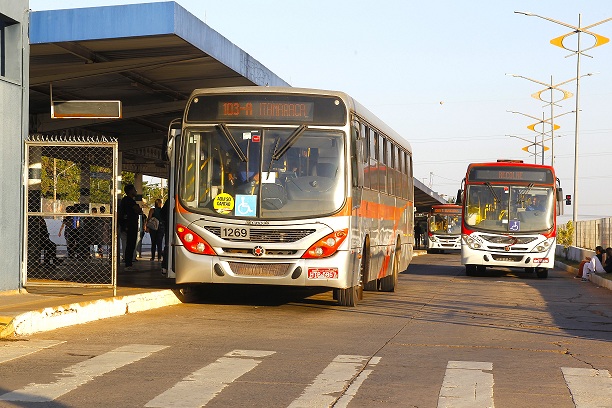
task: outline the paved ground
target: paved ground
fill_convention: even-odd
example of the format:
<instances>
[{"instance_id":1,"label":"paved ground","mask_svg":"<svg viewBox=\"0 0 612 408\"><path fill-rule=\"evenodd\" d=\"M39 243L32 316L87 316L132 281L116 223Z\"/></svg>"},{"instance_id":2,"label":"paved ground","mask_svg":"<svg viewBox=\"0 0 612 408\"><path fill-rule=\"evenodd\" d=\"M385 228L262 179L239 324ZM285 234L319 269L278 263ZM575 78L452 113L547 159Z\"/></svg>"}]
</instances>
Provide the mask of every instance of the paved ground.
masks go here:
<instances>
[{"instance_id":1,"label":"paved ground","mask_svg":"<svg viewBox=\"0 0 612 408\"><path fill-rule=\"evenodd\" d=\"M92 321L180 303L183 299L183 291L173 280L162 277L159 262L151 262L146 258L134 263L135 271L126 272L120 267L116 294L110 289L94 289L55 287L32 287L19 293L0 293L0 339L7 339ZM594 275L593 283L612 290L612 281ZM557 265L575 275L576 269L561 264ZM426 251L417 251L416 255L423 255Z\"/></svg>"}]
</instances>

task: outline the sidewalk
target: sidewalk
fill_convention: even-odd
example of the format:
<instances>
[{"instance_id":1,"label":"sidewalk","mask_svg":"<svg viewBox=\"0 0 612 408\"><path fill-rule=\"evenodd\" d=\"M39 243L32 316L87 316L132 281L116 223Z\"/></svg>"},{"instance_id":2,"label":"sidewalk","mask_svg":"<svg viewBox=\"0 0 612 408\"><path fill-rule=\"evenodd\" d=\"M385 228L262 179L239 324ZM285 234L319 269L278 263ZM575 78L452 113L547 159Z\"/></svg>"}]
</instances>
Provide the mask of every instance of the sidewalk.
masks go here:
<instances>
[{"instance_id":1,"label":"sidewalk","mask_svg":"<svg viewBox=\"0 0 612 408\"><path fill-rule=\"evenodd\" d=\"M161 275L159 262L153 262L140 258L134 265L135 271L125 272L122 266L118 272L117 294L113 296L112 288L31 287L21 292L0 293L0 339L11 338L88 322L181 303L182 295L174 280L166 278Z\"/></svg>"},{"instance_id":2,"label":"sidewalk","mask_svg":"<svg viewBox=\"0 0 612 408\"><path fill-rule=\"evenodd\" d=\"M596 285L607 289L612 291L612 280L602 276L598 274L589 274L589 280ZM578 269L574 267L565 264L559 261L555 261L555 267L559 268L568 272L571 272L575 277L578 273Z\"/></svg>"}]
</instances>

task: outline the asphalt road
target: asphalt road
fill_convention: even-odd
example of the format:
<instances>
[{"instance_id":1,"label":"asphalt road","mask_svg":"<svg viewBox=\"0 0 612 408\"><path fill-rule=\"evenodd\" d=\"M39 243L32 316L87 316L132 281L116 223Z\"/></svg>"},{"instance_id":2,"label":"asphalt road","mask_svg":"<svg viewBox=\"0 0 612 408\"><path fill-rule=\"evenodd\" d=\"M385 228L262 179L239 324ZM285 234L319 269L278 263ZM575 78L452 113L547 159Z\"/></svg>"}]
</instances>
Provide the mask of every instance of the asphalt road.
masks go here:
<instances>
[{"instance_id":1,"label":"asphalt road","mask_svg":"<svg viewBox=\"0 0 612 408\"><path fill-rule=\"evenodd\" d=\"M416 256L408 270L401 274L396 293L368 292L357 308L340 308L333 303L331 292L263 287L208 287L195 293L188 303L34 335L26 340L0 343L0 407L347 407L595 407L612 407L612 292L572 278L572 274L555 269L545 281L527 274L501 270L490 271L486 276L466 277L457 254Z\"/></svg>"}]
</instances>

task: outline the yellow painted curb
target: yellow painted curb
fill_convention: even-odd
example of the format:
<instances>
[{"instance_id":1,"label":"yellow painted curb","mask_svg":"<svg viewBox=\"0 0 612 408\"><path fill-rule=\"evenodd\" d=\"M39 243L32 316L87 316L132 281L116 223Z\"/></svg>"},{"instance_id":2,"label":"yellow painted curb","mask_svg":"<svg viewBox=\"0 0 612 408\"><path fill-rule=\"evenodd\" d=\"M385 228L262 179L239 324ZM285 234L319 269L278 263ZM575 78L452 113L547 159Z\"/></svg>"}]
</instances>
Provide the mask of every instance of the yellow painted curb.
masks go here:
<instances>
[{"instance_id":1,"label":"yellow painted curb","mask_svg":"<svg viewBox=\"0 0 612 408\"><path fill-rule=\"evenodd\" d=\"M10 316L0 316L0 339L11 337L14 335L14 327L13 325L14 317Z\"/></svg>"}]
</instances>

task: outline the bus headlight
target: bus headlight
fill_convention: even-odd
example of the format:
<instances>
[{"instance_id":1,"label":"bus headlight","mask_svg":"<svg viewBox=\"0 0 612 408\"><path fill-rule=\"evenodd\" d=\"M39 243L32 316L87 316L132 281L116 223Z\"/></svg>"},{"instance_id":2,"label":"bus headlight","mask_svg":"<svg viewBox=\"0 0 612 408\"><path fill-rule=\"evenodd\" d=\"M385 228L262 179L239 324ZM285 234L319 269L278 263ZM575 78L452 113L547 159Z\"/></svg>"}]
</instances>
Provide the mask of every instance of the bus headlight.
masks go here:
<instances>
[{"instance_id":1,"label":"bus headlight","mask_svg":"<svg viewBox=\"0 0 612 408\"><path fill-rule=\"evenodd\" d=\"M342 230L336 231L330 234L318 241L309 248L304 254L301 258L319 258L328 257L334 254L345 239L348 234L348 228Z\"/></svg>"},{"instance_id":2,"label":"bus headlight","mask_svg":"<svg viewBox=\"0 0 612 408\"><path fill-rule=\"evenodd\" d=\"M185 249L192 253L198 254L211 255L216 255L216 253L212 247L202 238L197 234L181 224L176 224L176 230L177 234Z\"/></svg>"},{"instance_id":3,"label":"bus headlight","mask_svg":"<svg viewBox=\"0 0 612 408\"><path fill-rule=\"evenodd\" d=\"M473 236L468 235L462 235L463 241L472 249L479 249L483 246L478 242L472 237Z\"/></svg>"},{"instance_id":4,"label":"bus headlight","mask_svg":"<svg viewBox=\"0 0 612 408\"><path fill-rule=\"evenodd\" d=\"M536 248L536 251L541 252L548 250L554 240L553 238L549 238L539 244L538 245Z\"/></svg>"}]
</instances>

